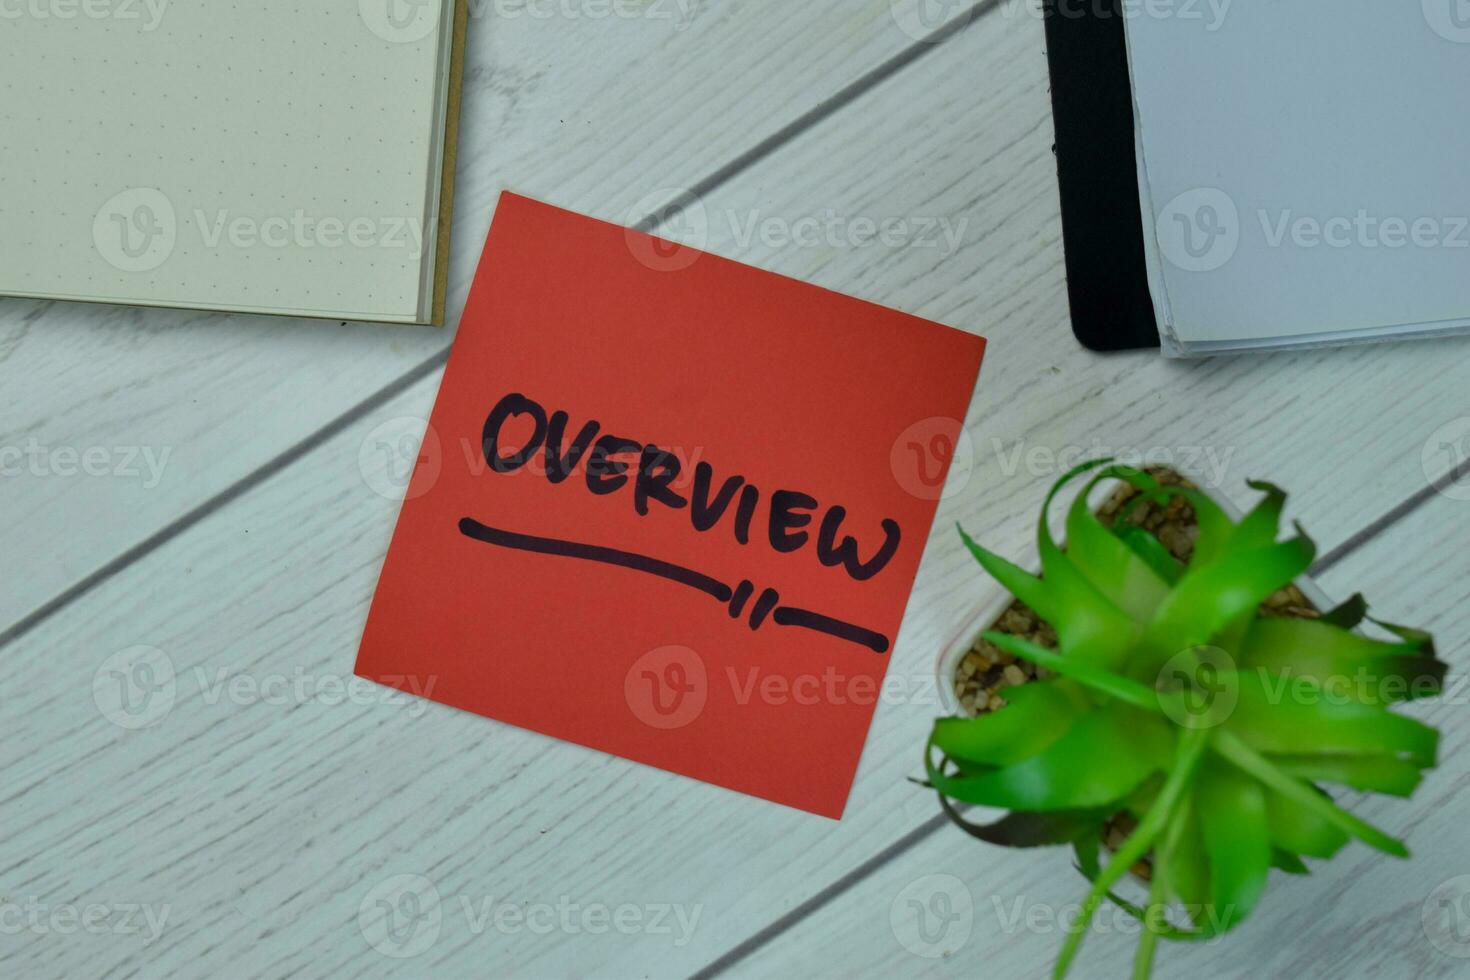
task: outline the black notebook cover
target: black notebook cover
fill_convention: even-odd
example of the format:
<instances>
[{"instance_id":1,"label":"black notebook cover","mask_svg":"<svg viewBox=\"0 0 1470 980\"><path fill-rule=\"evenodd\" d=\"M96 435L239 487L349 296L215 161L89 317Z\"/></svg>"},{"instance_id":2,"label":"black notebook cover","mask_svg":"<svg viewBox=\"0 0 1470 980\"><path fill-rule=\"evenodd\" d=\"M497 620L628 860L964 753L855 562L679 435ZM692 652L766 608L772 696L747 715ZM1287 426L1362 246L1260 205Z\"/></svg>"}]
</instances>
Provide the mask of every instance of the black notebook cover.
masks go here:
<instances>
[{"instance_id":1,"label":"black notebook cover","mask_svg":"<svg viewBox=\"0 0 1470 980\"><path fill-rule=\"evenodd\" d=\"M1132 97L1121 0L1076 3L1071 0L1043 0L1056 141L1057 162L1069 298L1074 333L1083 345L1098 352L1160 346L1147 277L1136 156Z\"/></svg>"}]
</instances>

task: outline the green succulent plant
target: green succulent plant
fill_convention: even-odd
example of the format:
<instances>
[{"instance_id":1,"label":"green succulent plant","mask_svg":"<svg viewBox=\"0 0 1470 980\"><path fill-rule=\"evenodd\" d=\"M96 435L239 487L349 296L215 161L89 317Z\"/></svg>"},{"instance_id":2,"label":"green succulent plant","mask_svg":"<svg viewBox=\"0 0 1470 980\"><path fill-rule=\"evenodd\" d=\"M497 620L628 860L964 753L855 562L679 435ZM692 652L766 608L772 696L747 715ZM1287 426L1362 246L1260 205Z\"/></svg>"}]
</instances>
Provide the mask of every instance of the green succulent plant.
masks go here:
<instances>
[{"instance_id":1,"label":"green succulent plant","mask_svg":"<svg viewBox=\"0 0 1470 980\"><path fill-rule=\"evenodd\" d=\"M1273 485L1251 482L1265 497L1238 523L1199 490L1160 483L1143 471L1098 459L1059 479L1043 506L1037 537L1043 571L1038 578L960 535L981 566L1055 629L1059 649L1052 650L997 631L983 634L990 644L1041 667L1041 679L1005 691L1006 706L982 717L938 719L924 753L927 779L950 818L984 841L1017 848L1070 843L1090 887L1057 959L1055 977L1065 976L1102 901L1111 901L1143 922L1133 975L1149 976L1158 940L1204 940L1220 935L1244 920L1261 899L1270 868L1305 875L1305 858L1329 858L1353 838L1396 857L1408 856L1404 844L1343 809L1318 783L1408 797L1436 761L1438 732L1390 709L1396 704L1440 693L1445 673L1427 633L1379 622L1393 642L1355 633L1367 610L1360 596L1315 620L1262 617L1260 604L1309 569L1316 550L1305 534L1277 541L1285 494ZM1134 507L1183 497L1196 516L1199 536L1187 565L1175 559L1156 537L1127 519ZM1138 490L1109 528L1090 510L1089 493L1103 480L1122 480ZM1067 550L1057 546L1047 519L1059 490L1087 473L1093 474L1066 514ZM1145 859L1150 863L1147 901L1131 904L1112 889ZM1136 827L1104 865L1099 844L1103 826L1118 818ZM968 820L956 803L1008 809L1005 818L985 826Z\"/></svg>"}]
</instances>

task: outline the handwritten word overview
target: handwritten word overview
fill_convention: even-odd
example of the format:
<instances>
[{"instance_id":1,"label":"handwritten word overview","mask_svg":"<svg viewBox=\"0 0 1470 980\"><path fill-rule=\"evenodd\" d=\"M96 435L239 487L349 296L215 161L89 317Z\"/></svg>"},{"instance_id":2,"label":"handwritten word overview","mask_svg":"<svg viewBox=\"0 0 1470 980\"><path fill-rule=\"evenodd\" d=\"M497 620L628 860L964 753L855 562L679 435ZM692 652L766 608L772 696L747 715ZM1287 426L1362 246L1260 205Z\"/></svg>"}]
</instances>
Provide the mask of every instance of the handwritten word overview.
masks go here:
<instances>
[{"instance_id":1,"label":"handwritten word overview","mask_svg":"<svg viewBox=\"0 0 1470 980\"><path fill-rule=\"evenodd\" d=\"M484 427L482 444L486 461L496 473L510 473L526 465L536 454L544 452L546 478L555 485L569 479L582 462L587 490L598 495L611 495L630 487L634 506L640 515L648 515L652 503L675 510L689 509L693 529L704 533L716 528L734 507L731 524L735 540L748 545L763 492L738 475L727 477L715 491L713 466L703 461L697 465L691 494L686 498L671 488L681 475L682 464L672 451L615 435L601 434L598 421L587 422L569 443L565 438L570 417L564 412L547 413L540 405L517 393L504 397L489 414ZM885 568L899 547L902 532L896 521L883 520L884 541L871 558L862 560L858 541L840 533L848 512L841 506L827 507L816 536L816 555L823 566L840 566L856 581L870 580ZM807 545L818 501L803 492L776 489L766 500L764 530L770 547L781 553L794 553ZM534 433L516 450L502 455L501 432L511 418L528 415L534 425Z\"/></svg>"},{"instance_id":2,"label":"handwritten word overview","mask_svg":"<svg viewBox=\"0 0 1470 980\"><path fill-rule=\"evenodd\" d=\"M760 540L779 554L794 554L810 546L819 562L861 583L876 577L890 564L902 541L901 527L891 519L881 520L882 542L867 549L843 528L849 513L840 505L821 506L815 498L798 490L778 489L767 493L737 474L717 482L710 463L699 462L687 497L674 489L683 469L675 453L652 444L604 432L599 421L587 421L568 439L570 417L565 411L550 412L523 394L508 394L488 414L482 432L482 454L493 473L511 475L541 455L546 479L553 484L565 483L579 473L589 492L602 497L626 492L638 514L646 517L654 506L687 513L697 533L719 532L722 527L742 546ZM464 536L497 546L624 567L683 584L728 604L732 619L749 612L749 626L756 630L768 620L778 625L811 629L885 653L890 646L887 636L807 610L783 605L776 590L766 588L756 597L754 585L746 580L733 586L696 571L648 556L569 541L533 537L491 527L467 518L459 523Z\"/></svg>"}]
</instances>

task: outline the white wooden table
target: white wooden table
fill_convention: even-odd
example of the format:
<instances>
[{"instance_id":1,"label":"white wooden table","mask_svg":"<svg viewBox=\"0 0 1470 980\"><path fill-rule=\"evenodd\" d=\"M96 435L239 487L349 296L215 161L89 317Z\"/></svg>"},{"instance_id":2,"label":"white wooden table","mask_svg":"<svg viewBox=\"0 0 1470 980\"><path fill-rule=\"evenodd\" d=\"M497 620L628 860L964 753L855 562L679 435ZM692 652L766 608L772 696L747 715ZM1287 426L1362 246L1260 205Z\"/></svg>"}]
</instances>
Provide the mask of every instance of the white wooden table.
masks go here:
<instances>
[{"instance_id":1,"label":"white wooden table","mask_svg":"<svg viewBox=\"0 0 1470 980\"><path fill-rule=\"evenodd\" d=\"M377 440L427 416L452 332L0 300L0 444L24 453L0 481L6 560L0 600L0 976L170 976L1044 976L1083 888L1064 851L1018 854L978 845L944 823L932 795L909 784L936 707L931 682L937 649L988 588L950 530L958 519L1003 553L1024 555L1035 509L1058 467L1080 452L1151 453L1218 464L1226 494L1247 501L1246 478L1266 476L1292 489L1294 510L1323 547L1318 580L1332 596L1364 590L1382 616L1435 629L1447 661L1463 671L1470 548L1470 482L1456 482L1470 400L1470 340L1172 364L1150 353L1102 358L1079 349L1068 329L1042 24L1019 4L881 0L658 0L644 6L485 2L471 26L450 309L462 302L497 191L507 187L600 217L634 224L680 199L704 219L706 246L727 256L984 334L992 341L969 421L975 467L940 512L890 669L907 695L880 704L846 818L837 824L429 704L341 695L397 508ZM1470 890L1465 697L1458 689L1421 713L1445 729L1443 764L1412 802L1368 800L1364 815L1409 838L1416 858L1396 863L1354 846L1308 879L1277 878L1260 912L1223 945L1162 950L1161 976L1470 975L1470 948L1430 942L1422 916L1447 914L1470 937L1470 903L1435 904ZM152 725L125 728L104 692L115 656L141 645L159 650L176 672L170 699L135 706ZM1076 975L1124 974L1135 938L1105 914ZM361 908L420 895L423 930L391 936L360 928ZM899 217L916 230L903 244L871 240L861 223ZM785 232L811 216L837 231L793 243ZM673 220L663 233L697 234L698 221Z\"/></svg>"}]
</instances>

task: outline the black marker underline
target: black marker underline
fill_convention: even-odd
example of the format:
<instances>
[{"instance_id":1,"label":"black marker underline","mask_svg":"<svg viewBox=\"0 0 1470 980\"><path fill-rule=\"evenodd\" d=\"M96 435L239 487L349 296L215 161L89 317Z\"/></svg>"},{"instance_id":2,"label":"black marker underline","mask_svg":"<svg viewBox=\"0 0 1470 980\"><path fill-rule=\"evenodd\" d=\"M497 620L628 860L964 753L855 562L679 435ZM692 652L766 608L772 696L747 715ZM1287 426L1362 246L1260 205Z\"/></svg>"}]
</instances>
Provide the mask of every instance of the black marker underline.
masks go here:
<instances>
[{"instance_id":1,"label":"black marker underline","mask_svg":"<svg viewBox=\"0 0 1470 980\"><path fill-rule=\"evenodd\" d=\"M731 618L739 618L754 588L748 581L736 588L702 573L651 557L606 547L528 535L491 527L469 518L459 521L460 533L474 540L500 547L546 555L572 558L636 570L685 585L729 605ZM758 629L768 617L778 625L808 629L871 649L877 653L886 653L890 645L888 638L877 632L807 610L777 605L780 596L774 590L768 589L762 592L751 613L750 629Z\"/></svg>"}]
</instances>

